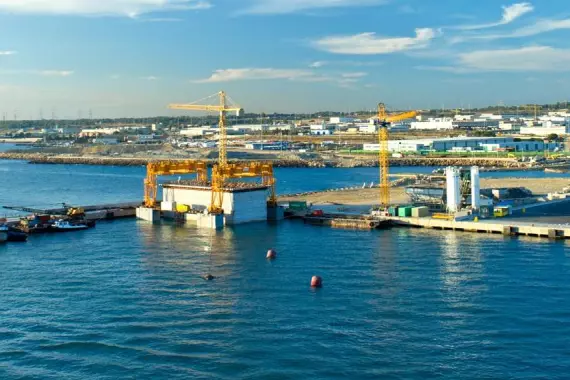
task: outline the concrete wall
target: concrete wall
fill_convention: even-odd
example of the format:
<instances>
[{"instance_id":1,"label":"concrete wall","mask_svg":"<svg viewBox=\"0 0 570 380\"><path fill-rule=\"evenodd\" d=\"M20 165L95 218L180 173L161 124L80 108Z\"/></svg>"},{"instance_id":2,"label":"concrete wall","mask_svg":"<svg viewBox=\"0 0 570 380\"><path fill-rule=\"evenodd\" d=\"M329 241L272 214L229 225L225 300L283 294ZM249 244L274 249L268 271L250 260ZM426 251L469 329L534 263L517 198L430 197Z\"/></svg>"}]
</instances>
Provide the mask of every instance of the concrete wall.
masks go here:
<instances>
[{"instance_id":1,"label":"concrete wall","mask_svg":"<svg viewBox=\"0 0 570 380\"><path fill-rule=\"evenodd\" d=\"M224 193L223 202L223 207L227 224L238 224L256 221L265 221L267 218L267 206L268 190L257 190L255 191L228 193ZM163 188L163 201L191 206L195 210L205 211L211 204L211 190L204 190L180 188Z\"/></svg>"},{"instance_id":2,"label":"concrete wall","mask_svg":"<svg viewBox=\"0 0 570 380\"><path fill-rule=\"evenodd\" d=\"M231 215L228 215L228 224L237 224L246 223L254 221L263 221L267 220L267 204L268 192L264 190L257 191L236 193L232 194L233 198L233 206Z\"/></svg>"}]
</instances>

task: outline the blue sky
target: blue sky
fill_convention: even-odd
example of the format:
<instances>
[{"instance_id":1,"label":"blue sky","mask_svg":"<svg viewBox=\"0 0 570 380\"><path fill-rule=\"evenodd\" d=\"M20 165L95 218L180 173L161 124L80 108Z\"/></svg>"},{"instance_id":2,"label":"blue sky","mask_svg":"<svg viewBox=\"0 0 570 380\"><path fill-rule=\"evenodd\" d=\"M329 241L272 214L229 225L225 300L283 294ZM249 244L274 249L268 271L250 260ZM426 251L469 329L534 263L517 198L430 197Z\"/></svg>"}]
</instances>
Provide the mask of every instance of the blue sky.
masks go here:
<instances>
[{"instance_id":1,"label":"blue sky","mask_svg":"<svg viewBox=\"0 0 570 380\"><path fill-rule=\"evenodd\" d=\"M190 102L224 89L247 110L257 112L300 112L324 110L348 111L373 107L380 100L395 108L451 108L496 104L541 103L567 100L570 86L570 10L564 0L526 2L445 0L53 0L0 0L0 116L5 112L11 120L16 112L19 119L44 117L75 118L92 110L95 117L176 115L181 113L165 109L169 102Z\"/></svg>"}]
</instances>

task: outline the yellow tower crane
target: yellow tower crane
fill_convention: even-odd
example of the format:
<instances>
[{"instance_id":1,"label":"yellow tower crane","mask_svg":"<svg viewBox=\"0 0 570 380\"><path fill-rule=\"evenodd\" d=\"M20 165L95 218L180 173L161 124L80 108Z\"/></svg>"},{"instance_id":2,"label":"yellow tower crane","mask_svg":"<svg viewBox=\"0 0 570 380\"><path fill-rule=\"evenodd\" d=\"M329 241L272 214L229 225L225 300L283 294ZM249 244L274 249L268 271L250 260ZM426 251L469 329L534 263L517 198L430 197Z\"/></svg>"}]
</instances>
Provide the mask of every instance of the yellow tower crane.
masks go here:
<instances>
[{"instance_id":1,"label":"yellow tower crane","mask_svg":"<svg viewBox=\"0 0 570 380\"><path fill-rule=\"evenodd\" d=\"M226 178L224 175L224 169L228 166L227 147L227 129L226 114L229 112L235 112L237 116L242 116L245 110L237 105L228 105L228 101L233 103L223 90L218 93L189 104L170 104L167 108L175 110L205 111L212 112L219 112L219 152L218 165L212 169L212 196L210 210L211 213L218 214L222 213L223 197L223 189ZM208 105L198 104L198 103L209 99L217 97L219 101L219 105Z\"/></svg>"},{"instance_id":2,"label":"yellow tower crane","mask_svg":"<svg viewBox=\"0 0 570 380\"><path fill-rule=\"evenodd\" d=\"M390 123L413 118L418 114L417 111L412 111L394 115L387 115L385 103L379 103L378 108L379 139L380 149L379 157L380 175L380 207L385 208L389 207L390 203L389 157L389 148L388 144L389 138L388 127Z\"/></svg>"},{"instance_id":3,"label":"yellow tower crane","mask_svg":"<svg viewBox=\"0 0 570 380\"><path fill-rule=\"evenodd\" d=\"M206 111L211 112L219 112L219 166L223 167L227 165L227 129L226 114L229 112L236 112L236 116L242 116L244 112L243 108L236 105L228 105L228 100L231 100L224 91L218 93L193 103L187 104L172 104L168 106L169 109L178 110ZM214 97L219 97L219 105L202 105L197 103Z\"/></svg>"},{"instance_id":4,"label":"yellow tower crane","mask_svg":"<svg viewBox=\"0 0 570 380\"><path fill-rule=\"evenodd\" d=\"M268 202L268 206L276 206L275 181L273 169L273 165L269 163L252 162L240 164L229 164L227 156L227 133L226 112L236 112L237 116L242 116L244 112L242 108L238 106L227 96L225 92L221 91L219 93L190 104L173 104L169 105L169 109L180 110L207 111L212 111L219 112L220 116L219 121L219 163L212 168L212 195L211 204L209 210L211 214L219 214L223 213L223 201L224 187L228 179L235 178L247 178L260 177L262 180L262 185L268 187L270 191L270 196ZM196 104L216 96L219 100L219 105L208 105ZM228 101L233 104L228 106Z\"/></svg>"}]
</instances>

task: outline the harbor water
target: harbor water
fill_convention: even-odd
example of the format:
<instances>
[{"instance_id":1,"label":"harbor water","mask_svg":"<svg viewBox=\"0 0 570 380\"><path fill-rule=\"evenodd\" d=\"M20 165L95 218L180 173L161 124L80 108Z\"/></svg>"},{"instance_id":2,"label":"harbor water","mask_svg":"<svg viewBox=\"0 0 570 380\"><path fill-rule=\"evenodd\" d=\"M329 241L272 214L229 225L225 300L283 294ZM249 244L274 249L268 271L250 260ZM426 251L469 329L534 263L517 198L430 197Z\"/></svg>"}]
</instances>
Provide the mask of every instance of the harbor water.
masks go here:
<instances>
[{"instance_id":1,"label":"harbor water","mask_svg":"<svg viewBox=\"0 0 570 380\"><path fill-rule=\"evenodd\" d=\"M285 222L279 225L257 223L230 228L216 233L168 224L153 225L133 220L100 222L94 230L62 235L33 236L26 244L0 245L0 379L383 379L492 379L496 378L565 379L570 368L567 338L570 332L570 242L424 230L350 231L306 226L299 222ZM132 200L142 197L143 168L31 165L21 162L0 161L0 204L48 206L57 202L84 204ZM376 169L314 169L310 171L283 168L278 174L281 192L296 192L375 181ZM312 291L309 286L311 275L323 276L324 288ZM278 251L277 261L267 261L264 253L271 247ZM207 283L201 277L210 272L217 278Z\"/></svg>"}]
</instances>

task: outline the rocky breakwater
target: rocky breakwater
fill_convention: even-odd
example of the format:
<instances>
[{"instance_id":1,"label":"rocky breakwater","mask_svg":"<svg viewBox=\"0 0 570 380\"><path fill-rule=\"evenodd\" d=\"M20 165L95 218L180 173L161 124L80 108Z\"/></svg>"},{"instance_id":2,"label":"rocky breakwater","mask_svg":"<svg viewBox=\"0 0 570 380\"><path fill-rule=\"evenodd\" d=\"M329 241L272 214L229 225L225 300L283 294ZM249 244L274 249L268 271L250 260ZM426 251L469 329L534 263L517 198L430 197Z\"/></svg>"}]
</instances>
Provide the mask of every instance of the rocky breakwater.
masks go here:
<instances>
[{"instance_id":1,"label":"rocky breakwater","mask_svg":"<svg viewBox=\"0 0 570 380\"><path fill-rule=\"evenodd\" d=\"M152 159L142 158L132 158L110 157L77 156L61 155L48 155L40 153L9 153L0 153L0 159L23 160L33 164L67 164L90 165L117 166L142 166L147 164Z\"/></svg>"},{"instance_id":2,"label":"rocky breakwater","mask_svg":"<svg viewBox=\"0 0 570 380\"><path fill-rule=\"evenodd\" d=\"M162 159L171 159L173 158L141 157L115 157L97 156L59 155L40 153L5 152L0 154L0 159L21 160L36 164L71 164L117 166L145 166L148 162ZM436 167L457 166L478 166L486 168L492 168L522 170L530 168L529 164L510 159L490 158L422 158L411 157L407 158L394 158L390 159L391 166L432 166ZM359 159L333 158L331 159L279 159L271 160L275 167L300 168L345 168L378 167L378 159ZM212 165L216 160L205 159ZM247 160L239 160L242 162Z\"/></svg>"}]
</instances>

